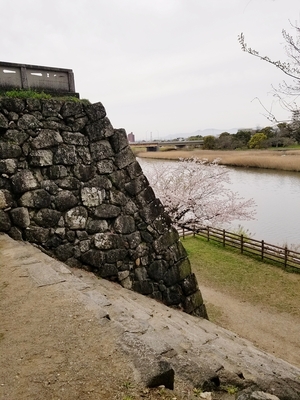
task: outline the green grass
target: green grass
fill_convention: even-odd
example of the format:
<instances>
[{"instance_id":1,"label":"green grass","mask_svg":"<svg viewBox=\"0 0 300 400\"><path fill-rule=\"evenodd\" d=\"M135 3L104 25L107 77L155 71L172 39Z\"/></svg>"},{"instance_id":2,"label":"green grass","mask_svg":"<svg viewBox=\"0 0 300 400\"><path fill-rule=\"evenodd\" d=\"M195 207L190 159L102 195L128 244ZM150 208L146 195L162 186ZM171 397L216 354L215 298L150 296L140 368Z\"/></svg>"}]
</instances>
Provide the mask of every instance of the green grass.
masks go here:
<instances>
[{"instance_id":1,"label":"green grass","mask_svg":"<svg viewBox=\"0 0 300 400\"><path fill-rule=\"evenodd\" d=\"M225 386L220 388L225 391L229 394L233 395L237 393L239 389L235 386L229 385L230 386Z\"/></svg>"},{"instance_id":2,"label":"green grass","mask_svg":"<svg viewBox=\"0 0 300 400\"><path fill-rule=\"evenodd\" d=\"M92 104L86 99L80 99L74 96L62 96L52 95L48 93L33 90L17 89L13 89L15 90L5 91L0 93L0 96L8 98L12 98L27 99L29 98L34 99L54 99L66 101L81 102L85 104Z\"/></svg>"},{"instance_id":3,"label":"green grass","mask_svg":"<svg viewBox=\"0 0 300 400\"><path fill-rule=\"evenodd\" d=\"M296 149L300 150L300 144L292 144L294 145L290 145L284 148L285 149Z\"/></svg>"},{"instance_id":4,"label":"green grass","mask_svg":"<svg viewBox=\"0 0 300 400\"><path fill-rule=\"evenodd\" d=\"M135 155L136 155L141 152L146 152L146 147L141 145L142 146L131 146L131 149Z\"/></svg>"},{"instance_id":5,"label":"green grass","mask_svg":"<svg viewBox=\"0 0 300 400\"><path fill-rule=\"evenodd\" d=\"M16 98L25 99L29 98L38 99L50 99L53 97L49 94L47 94L43 92L39 92L32 90L25 90L19 89L16 89L12 90L1 93L1 96L11 98Z\"/></svg>"},{"instance_id":6,"label":"green grass","mask_svg":"<svg viewBox=\"0 0 300 400\"><path fill-rule=\"evenodd\" d=\"M282 269L240 254L235 251L228 248L224 248L220 244L209 242L205 239L200 237L186 237L182 242L187 251L190 260L192 265L192 270L196 275L201 288L201 283L206 286L231 294L239 299L271 309L277 312L285 312L300 317L300 274L288 272Z\"/></svg>"},{"instance_id":7,"label":"green grass","mask_svg":"<svg viewBox=\"0 0 300 400\"><path fill-rule=\"evenodd\" d=\"M131 382L130 381L127 381L123 382L123 384L124 388L129 389L131 389L133 386Z\"/></svg>"}]
</instances>

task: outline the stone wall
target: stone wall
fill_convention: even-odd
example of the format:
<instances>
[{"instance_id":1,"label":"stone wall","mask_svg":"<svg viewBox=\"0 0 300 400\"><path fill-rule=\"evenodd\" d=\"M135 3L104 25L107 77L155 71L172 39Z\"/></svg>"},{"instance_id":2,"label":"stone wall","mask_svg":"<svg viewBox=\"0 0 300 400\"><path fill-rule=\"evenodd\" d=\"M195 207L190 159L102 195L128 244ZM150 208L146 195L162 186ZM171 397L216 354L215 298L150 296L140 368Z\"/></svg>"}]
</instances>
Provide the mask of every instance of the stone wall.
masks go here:
<instances>
[{"instance_id":1,"label":"stone wall","mask_svg":"<svg viewBox=\"0 0 300 400\"><path fill-rule=\"evenodd\" d=\"M178 307L191 314L206 317L205 307L188 259L177 232L171 225L169 217L165 213L161 202L157 199L128 144L126 133L123 129L114 129L111 124L101 103L86 105L80 102L29 99L25 100L2 98L0 104L0 230L8 233L12 238L35 243L46 252L71 266L85 268L105 278L119 282L122 286L152 297L168 305Z\"/></svg>"}]
</instances>

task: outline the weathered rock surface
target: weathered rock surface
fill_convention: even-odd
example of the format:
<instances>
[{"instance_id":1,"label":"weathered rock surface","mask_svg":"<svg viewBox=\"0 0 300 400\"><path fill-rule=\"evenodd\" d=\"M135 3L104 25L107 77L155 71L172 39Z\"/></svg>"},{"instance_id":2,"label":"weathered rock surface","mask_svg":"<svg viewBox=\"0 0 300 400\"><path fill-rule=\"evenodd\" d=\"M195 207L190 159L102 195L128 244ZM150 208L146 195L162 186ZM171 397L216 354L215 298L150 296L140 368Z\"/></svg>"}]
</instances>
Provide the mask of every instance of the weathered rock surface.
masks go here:
<instances>
[{"instance_id":1,"label":"weathered rock surface","mask_svg":"<svg viewBox=\"0 0 300 400\"><path fill-rule=\"evenodd\" d=\"M267 393L260 391L253 391L255 392L247 393L243 393L238 396L237 400L280 400L278 397L269 393Z\"/></svg>"}]
</instances>

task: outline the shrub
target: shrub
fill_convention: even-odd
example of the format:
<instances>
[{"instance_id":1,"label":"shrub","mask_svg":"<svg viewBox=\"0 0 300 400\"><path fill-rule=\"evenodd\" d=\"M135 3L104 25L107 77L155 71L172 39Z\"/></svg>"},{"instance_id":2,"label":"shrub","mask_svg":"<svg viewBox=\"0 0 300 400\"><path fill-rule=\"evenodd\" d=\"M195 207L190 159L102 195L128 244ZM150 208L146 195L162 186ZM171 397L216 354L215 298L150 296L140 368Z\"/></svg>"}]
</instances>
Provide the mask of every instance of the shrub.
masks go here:
<instances>
[{"instance_id":1,"label":"shrub","mask_svg":"<svg viewBox=\"0 0 300 400\"><path fill-rule=\"evenodd\" d=\"M4 91L0 92L0 96L5 97L12 98L29 99L27 98L38 99L57 99L67 101L81 102L85 105L91 104L89 100L87 99L80 99L74 96L69 96L63 95L65 96L54 95L47 93L29 89L30 90L20 89L13 89L15 90Z\"/></svg>"}]
</instances>

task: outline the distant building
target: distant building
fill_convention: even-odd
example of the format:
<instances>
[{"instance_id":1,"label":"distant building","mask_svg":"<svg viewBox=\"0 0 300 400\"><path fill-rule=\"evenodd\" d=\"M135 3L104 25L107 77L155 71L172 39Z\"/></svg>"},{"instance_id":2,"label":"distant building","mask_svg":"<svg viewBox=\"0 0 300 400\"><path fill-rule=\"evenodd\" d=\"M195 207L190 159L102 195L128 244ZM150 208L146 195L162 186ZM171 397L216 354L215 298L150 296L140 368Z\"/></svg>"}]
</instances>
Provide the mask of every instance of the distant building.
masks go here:
<instances>
[{"instance_id":1,"label":"distant building","mask_svg":"<svg viewBox=\"0 0 300 400\"><path fill-rule=\"evenodd\" d=\"M128 141L131 142L135 142L135 134L134 136L133 132L132 132L128 134Z\"/></svg>"}]
</instances>

